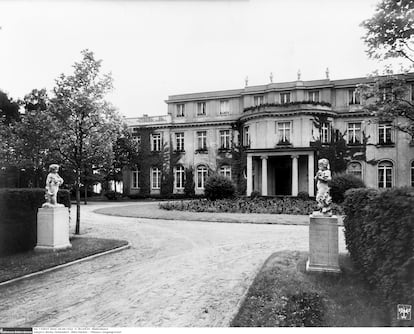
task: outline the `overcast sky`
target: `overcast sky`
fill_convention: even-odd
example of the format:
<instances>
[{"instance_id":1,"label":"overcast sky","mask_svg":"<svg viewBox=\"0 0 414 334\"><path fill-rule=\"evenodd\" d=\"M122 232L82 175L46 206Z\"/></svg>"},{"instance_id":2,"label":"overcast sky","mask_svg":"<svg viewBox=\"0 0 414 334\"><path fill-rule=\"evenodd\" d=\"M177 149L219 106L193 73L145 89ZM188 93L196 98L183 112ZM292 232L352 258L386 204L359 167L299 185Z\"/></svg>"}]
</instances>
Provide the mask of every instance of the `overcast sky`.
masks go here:
<instances>
[{"instance_id":1,"label":"overcast sky","mask_svg":"<svg viewBox=\"0 0 414 334\"><path fill-rule=\"evenodd\" d=\"M80 50L87 48L94 52L97 59L103 59L103 71L112 73L114 80L114 91L107 97L124 116L131 117L166 114L167 107L164 101L169 95L225 89L236 89L244 87L244 80L247 75L251 86L269 83L269 73L273 72L274 82L294 81L300 68L303 80L321 79L325 77L325 69L329 67L331 80L364 76L381 66L378 62L368 59L361 37L365 31L359 25L363 20L371 17L379 0L324 0L176 1L0 1L0 88L14 98L20 98L35 88L52 89L55 79L60 73L71 74L73 62L81 60Z\"/></svg>"}]
</instances>

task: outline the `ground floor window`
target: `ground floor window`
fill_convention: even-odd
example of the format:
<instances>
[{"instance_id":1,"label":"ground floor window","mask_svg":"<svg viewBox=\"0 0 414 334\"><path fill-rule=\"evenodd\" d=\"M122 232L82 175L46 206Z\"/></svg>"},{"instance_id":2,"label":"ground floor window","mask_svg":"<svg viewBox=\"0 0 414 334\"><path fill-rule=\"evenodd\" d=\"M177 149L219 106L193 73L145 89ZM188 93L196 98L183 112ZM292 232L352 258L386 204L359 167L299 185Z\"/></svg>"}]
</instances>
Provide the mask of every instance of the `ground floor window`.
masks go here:
<instances>
[{"instance_id":1,"label":"ground floor window","mask_svg":"<svg viewBox=\"0 0 414 334\"><path fill-rule=\"evenodd\" d=\"M208 171L206 166L198 166L197 169L197 188L202 189L204 189Z\"/></svg>"},{"instance_id":2,"label":"ground floor window","mask_svg":"<svg viewBox=\"0 0 414 334\"><path fill-rule=\"evenodd\" d=\"M362 179L362 166L360 162L358 162L354 161L350 163L347 168L347 173L350 174L351 174L361 179Z\"/></svg>"},{"instance_id":3,"label":"ground floor window","mask_svg":"<svg viewBox=\"0 0 414 334\"><path fill-rule=\"evenodd\" d=\"M219 171L220 175L221 175L230 179L231 179L231 170L230 166L226 165L222 165L224 166L221 166Z\"/></svg>"},{"instance_id":4,"label":"ground floor window","mask_svg":"<svg viewBox=\"0 0 414 334\"><path fill-rule=\"evenodd\" d=\"M161 179L161 173L159 168L158 167L154 167L152 168L151 169L151 188L154 189L160 189Z\"/></svg>"},{"instance_id":5,"label":"ground floor window","mask_svg":"<svg viewBox=\"0 0 414 334\"><path fill-rule=\"evenodd\" d=\"M184 177L185 173L184 168L182 165L175 167L174 180L175 188L178 189L183 189L184 187Z\"/></svg>"},{"instance_id":6,"label":"ground floor window","mask_svg":"<svg viewBox=\"0 0 414 334\"><path fill-rule=\"evenodd\" d=\"M391 188L393 183L393 166L392 162L388 161L383 161L379 163L378 168L378 188Z\"/></svg>"},{"instance_id":7,"label":"ground floor window","mask_svg":"<svg viewBox=\"0 0 414 334\"><path fill-rule=\"evenodd\" d=\"M140 172L138 168L137 170L132 171L132 173L131 188L135 189L138 188L139 188L139 176Z\"/></svg>"}]
</instances>

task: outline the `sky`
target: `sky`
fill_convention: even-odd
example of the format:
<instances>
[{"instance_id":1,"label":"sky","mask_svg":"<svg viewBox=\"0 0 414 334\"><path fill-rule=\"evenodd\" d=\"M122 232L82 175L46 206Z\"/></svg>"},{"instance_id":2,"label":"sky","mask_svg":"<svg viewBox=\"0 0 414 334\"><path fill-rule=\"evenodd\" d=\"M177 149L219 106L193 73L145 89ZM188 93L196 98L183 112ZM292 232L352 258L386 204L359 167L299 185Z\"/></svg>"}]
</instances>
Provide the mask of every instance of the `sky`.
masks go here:
<instances>
[{"instance_id":1,"label":"sky","mask_svg":"<svg viewBox=\"0 0 414 334\"><path fill-rule=\"evenodd\" d=\"M74 62L81 61L81 50L88 49L94 52L96 58L102 60L102 72L111 72L114 80L114 90L106 97L125 117L139 117L143 115L162 115L167 113L167 96L178 94L244 88L246 76L250 86L270 83L269 75L273 72L273 82L295 81L300 68L302 80L324 79L327 67L333 80L365 76L383 65L377 61L369 59L365 52L366 48L361 38L365 31L359 24L373 15L378 0L242 0L222 1L218 0L156 1L131 0L127 1L62 1L10 1L0 0L0 88L14 99L21 98L33 89L45 88L50 91L54 86L55 80L62 72L70 76Z\"/></svg>"}]
</instances>

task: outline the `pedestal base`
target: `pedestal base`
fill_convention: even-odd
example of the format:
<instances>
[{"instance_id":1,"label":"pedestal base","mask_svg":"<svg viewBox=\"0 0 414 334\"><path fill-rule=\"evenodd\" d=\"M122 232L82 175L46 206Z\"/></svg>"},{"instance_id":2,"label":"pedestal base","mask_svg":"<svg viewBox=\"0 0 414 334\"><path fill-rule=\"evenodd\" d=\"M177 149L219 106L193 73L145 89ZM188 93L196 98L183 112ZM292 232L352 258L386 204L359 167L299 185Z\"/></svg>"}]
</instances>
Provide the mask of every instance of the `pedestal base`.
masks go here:
<instances>
[{"instance_id":1,"label":"pedestal base","mask_svg":"<svg viewBox=\"0 0 414 334\"><path fill-rule=\"evenodd\" d=\"M35 251L53 251L72 247L69 240L69 209L65 207L43 207L38 210L37 221L37 246L35 247Z\"/></svg>"},{"instance_id":2,"label":"pedestal base","mask_svg":"<svg viewBox=\"0 0 414 334\"><path fill-rule=\"evenodd\" d=\"M338 253L338 220L336 216L326 216L319 214L310 214L309 239L309 257L306 264L306 270L312 272L322 272L341 273L338 261L339 254Z\"/></svg>"}]
</instances>

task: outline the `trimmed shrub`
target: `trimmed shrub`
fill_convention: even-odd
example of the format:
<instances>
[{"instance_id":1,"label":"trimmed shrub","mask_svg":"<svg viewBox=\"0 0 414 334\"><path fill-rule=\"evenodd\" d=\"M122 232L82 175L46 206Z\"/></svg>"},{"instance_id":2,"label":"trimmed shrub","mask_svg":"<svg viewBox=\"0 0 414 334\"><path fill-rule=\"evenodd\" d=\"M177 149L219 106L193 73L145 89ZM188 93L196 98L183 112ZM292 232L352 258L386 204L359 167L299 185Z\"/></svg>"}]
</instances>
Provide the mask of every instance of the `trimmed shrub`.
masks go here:
<instances>
[{"instance_id":1,"label":"trimmed shrub","mask_svg":"<svg viewBox=\"0 0 414 334\"><path fill-rule=\"evenodd\" d=\"M396 304L414 304L414 202L414 188L395 188L379 192L371 189L355 189L348 191L343 205L346 216L344 222L346 243L352 259L356 267L368 282L374 285L383 295L395 315Z\"/></svg>"},{"instance_id":2,"label":"trimmed shrub","mask_svg":"<svg viewBox=\"0 0 414 334\"><path fill-rule=\"evenodd\" d=\"M253 199L259 198L261 195L262 194L258 191L252 191L251 195L250 193L250 198Z\"/></svg>"},{"instance_id":3,"label":"trimmed shrub","mask_svg":"<svg viewBox=\"0 0 414 334\"><path fill-rule=\"evenodd\" d=\"M351 174L343 173L333 175L332 179L329 183L331 196L334 203L343 203L344 199L345 192L350 189L357 188L365 188L364 182L359 178Z\"/></svg>"},{"instance_id":4,"label":"trimmed shrub","mask_svg":"<svg viewBox=\"0 0 414 334\"><path fill-rule=\"evenodd\" d=\"M214 174L207 178L205 185L205 194L206 198L212 200L230 198L234 197L235 193L235 187L232 181L228 178L218 174Z\"/></svg>"},{"instance_id":5,"label":"trimmed shrub","mask_svg":"<svg viewBox=\"0 0 414 334\"><path fill-rule=\"evenodd\" d=\"M37 240L37 211L45 201L45 190L41 188L32 188L24 189L20 188L14 189L9 189L0 189L0 254L9 254L32 249L36 246ZM63 203L66 207L70 207L70 194L68 190L60 190L58 194L58 202Z\"/></svg>"},{"instance_id":6,"label":"trimmed shrub","mask_svg":"<svg viewBox=\"0 0 414 334\"><path fill-rule=\"evenodd\" d=\"M109 191L105 192L104 196L109 200L116 200L122 197L123 196L119 193L111 190L112 191Z\"/></svg>"},{"instance_id":7,"label":"trimmed shrub","mask_svg":"<svg viewBox=\"0 0 414 334\"><path fill-rule=\"evenodd\" d=\"M302 191L298 193L297 198L304 200L309 200L310 198L309 193L305 191Z\"/></svg>"}]
</instances>

